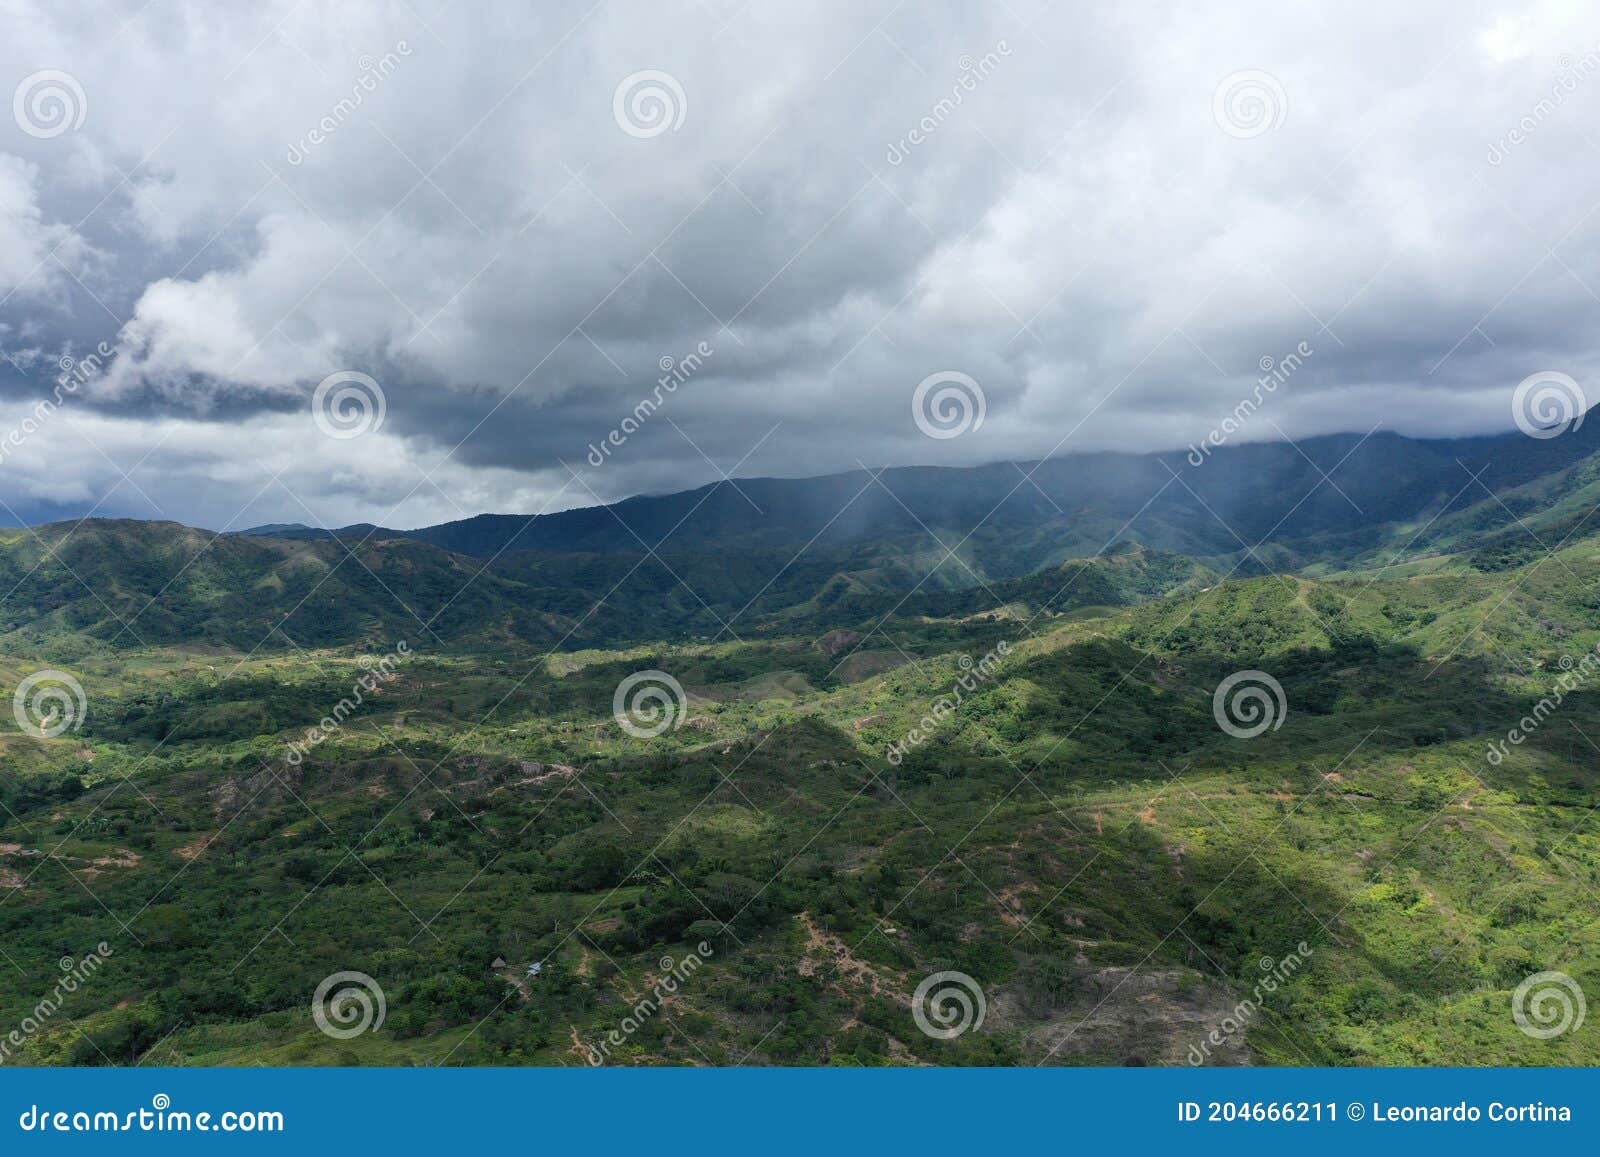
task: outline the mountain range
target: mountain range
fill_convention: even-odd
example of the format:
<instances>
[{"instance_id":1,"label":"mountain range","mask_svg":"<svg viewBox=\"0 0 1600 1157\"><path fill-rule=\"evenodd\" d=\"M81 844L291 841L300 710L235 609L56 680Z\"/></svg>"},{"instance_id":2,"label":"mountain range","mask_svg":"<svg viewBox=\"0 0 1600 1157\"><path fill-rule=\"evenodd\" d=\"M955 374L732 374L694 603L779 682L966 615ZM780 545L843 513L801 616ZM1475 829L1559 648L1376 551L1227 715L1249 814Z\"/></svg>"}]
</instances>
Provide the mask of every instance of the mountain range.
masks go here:
<instances>
[{"instance_id":1,"label":"mountain range","mask_svg":"<svg viewBox=\"0 0 1600 1157\"><path fill-rule=\"evenodd\" d=\"M752 479L544 517L486 516L419 530L274 526L228 535L164 522L94 519L0 532L0 692L13 695L18 727L0 728L0 941L30 976L103 940L113 957L8 1064L1600 1064L1593 1031L1531 1038L1509 1012L1525 981L1554 973L1596 992L1600 702L1590 685L1600 665L1600 421L1558 436L1427 440L1377 433L1149 456L1098 455L957 470L912 468L796 480ZM331 1038L311 1015L320 981L356 972L387 996L388 1020L354 1039ZM984 1023L948 1040L918 1027L919 981L956 973L987 1003ZM602 1051L665 966L692 957L703 966L657 1014ZM24 685L48 678L77 691L40 718L65 730L28 730ZM1259 727L1228 718L1228 687L1254 686ZM0 988L0 1015L16 1024L38 1006L38 993ZM636 720L628 692L642 685L659 695ZM1263 997L1264 960L1282 984Z\"/></svg>"},{"instance_id":2,"label":"mountain range","mask_svg":"<svg viewBox=\"0 0 1600 1157\"><path fill-rule=\"evenodd\" d=\"M1011 577L1065 558L1095 553L1123 537L1201 557L1223 557L1268 543L1282 558L1302 565L1359 549L1376 528L1439 514L1574 466L1600 450L1600 421L1559 438L1534 439L1517 432L1474 438L1416 439L1382 431L1144 455L1098 453L970 468L902 467L802 479L760 478L718 482L695 490L543 515L483 515L404 532L362 524L327 530L281 524L244 530L242 535L286 538L407 538L475 557L510 551L596 552L687 551L721 545L745 549L819 544L830 547L939 532L976 533L978 555L993 577Z\"/></svg>"},{"instance_id":3,"label":"mountain range","mask_svg":"<svg viewBox=\"0 0 1600 1157\"><path fill-rule=\"evenodd\" d=\"M814 478L723 481L692 491L540 516L486 515L406 532L356 524L333 531L279 524L221 536L171 523L97 519L0 532L0 642L20 647L64 632L120 647L203 641L271 650L372 642L409 635L435 646L522 645L544 649L823 630L880 616L939 615L1038 599L1064 587L1059 568L1143 547L1175 587L1194 578L1289 573L1315 577L1423 561L1483 574L1537 558L1551 545L1586 531L1600 481L1600 421L1558 438L1411 439L1384 432L1212 449L1205 455L1092 455L964 469L900 468ZM1118 592L1120 581L1073 589L1051 614L1167 593L1145 581L1136 593Z\"/></svg>"}]
</instances>

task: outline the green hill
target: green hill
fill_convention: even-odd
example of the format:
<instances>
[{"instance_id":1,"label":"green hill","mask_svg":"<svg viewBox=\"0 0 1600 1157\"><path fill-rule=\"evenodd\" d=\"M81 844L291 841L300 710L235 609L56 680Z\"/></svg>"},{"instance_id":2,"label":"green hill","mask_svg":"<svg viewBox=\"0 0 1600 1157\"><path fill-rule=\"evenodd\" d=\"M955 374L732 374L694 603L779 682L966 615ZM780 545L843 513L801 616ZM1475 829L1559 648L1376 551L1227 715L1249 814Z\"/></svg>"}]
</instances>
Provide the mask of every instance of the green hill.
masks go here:
<instances>
[{"instance_id":1,"label":"green hill","mask_svg":"<svg viewBox=\"0 0 1600 1157\"><path fill-rule=\"evenodd\" d=\"M1540 1040L1516 1028L1511 993L1531 974L1558 970L1592 992L1600 981L1600 774L1600 528L1589 524L1600 473L1576 444L1552 451L1508 445L1504 484L1443 492L1459 448L1432 444L1375 475L1349 494L1368 514L1295 517L1254 554L1167 506L1145 532L1120 535L1105 508L950 534L963 518L857 530L802 552L783 540L798 518L742 544L740 523L650 552L581 539L474 556L403 536L217 536L171 524L92 521L0 535L0 692L53 668L83 687L85 709L52 738L0 723L0 940L24 975L47 976L104 941L110 957L3 1059L32 1064L1188 1064L1600 1064L1593 1027ZM317 1029L310 999L324 977L351 970L369 975L387 1000L382 1028L343 1040ZM962 972L984 993L984 1025L947 1041L919 1030L911 1002L919 982L937 972ZM621 724L616 698L642 673L666 689L671 713ZM1278 447L1208 461L1218 478L1285 461ZM43 993L0 988L0 1017L22 1024ZM691 957L696 967L653 1011L640 1003ZM1257 716L1239 715L1227 688L1257 688Z\"/></svg>"}]
</instances>

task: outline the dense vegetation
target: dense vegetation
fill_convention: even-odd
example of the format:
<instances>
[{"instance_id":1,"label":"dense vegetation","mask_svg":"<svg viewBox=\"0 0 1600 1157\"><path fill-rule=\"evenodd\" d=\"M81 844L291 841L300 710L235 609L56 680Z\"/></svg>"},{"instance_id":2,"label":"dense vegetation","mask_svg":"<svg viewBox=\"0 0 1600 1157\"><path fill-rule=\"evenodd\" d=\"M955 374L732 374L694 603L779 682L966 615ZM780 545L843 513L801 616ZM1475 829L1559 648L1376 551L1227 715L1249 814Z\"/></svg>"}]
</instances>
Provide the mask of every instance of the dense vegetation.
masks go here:
<instances>
[{"instance_id":1,"label":"dense vegetation","mask_svg":"<svg viewBox=\"0 0 1600 1157\"><path fill-rule=\"evenodd\" d=\"M1279 961L1306 954L1208 1061L1292 1064L1599 1063L1597 1027L1535 1040L1512 1022L1510 993L1528 974L1555 969L1600 993L1599 691L1581 661L1600 643L1600 525L1587 524L1597 472L1568 445L1523 439L1496 494L1434 499L1419 451L1394 477L1420 478L1394 517L1297 533L1256 553L1211 537L1194 558L1169 548L1200 533L1170 508L1091 558L1042 523L1011 551L906 527L797 552L773 541L748 550L515 549L491 560L401 539L220 537L167 524L97 523L8 533L0 543L0 687L47 666L72 672L88 696L82 725L52 739L0 731L0 1033L35 1019L7 1063L578 1064L631 1017L606 1063L1182 1063ZM945 969L969 974L987 1000L983 1026L947 1041L918 1030L910 1006L919 980ZM371 975L388 1000L383 1027L344 1040L317 1029L310 1005L319 981L347 969ZM1269 672L1288 704L1280 727L1243 740L1218 727L1212 692L1231 672ZM618 725L612 695L627 676L666 671L687 691L677 726L643 739ZM104 941L111 956L49 1016L36 1016L62 969ZM645 1016L639 1003L692 954L700 966ZM1537 725L1493 760L1489 746L1530 715ZM1574 670L1554 710L1536 708Z\"/></svg>"}]
</instances>

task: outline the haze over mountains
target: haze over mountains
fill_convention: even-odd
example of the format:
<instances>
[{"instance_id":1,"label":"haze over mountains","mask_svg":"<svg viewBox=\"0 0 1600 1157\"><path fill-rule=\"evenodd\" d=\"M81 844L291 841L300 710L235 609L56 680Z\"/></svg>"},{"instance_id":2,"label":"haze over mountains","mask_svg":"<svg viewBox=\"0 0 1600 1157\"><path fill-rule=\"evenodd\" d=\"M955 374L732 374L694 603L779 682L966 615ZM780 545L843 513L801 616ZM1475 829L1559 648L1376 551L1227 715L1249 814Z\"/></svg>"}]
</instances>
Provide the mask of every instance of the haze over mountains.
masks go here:
<instances>
[{"instance_id":1,"label":"haze over mountains","mask_svg":"<svg viewBox=\"0 0 1600 1157\"><path fill-rule=\"evenodd\" d=\"M817 630L876 616L982 612L1021 597L1042 604L1069 585L1057 569L1077 558L1138 559L1139 579L1130 588L1127 566L1098 571L1103 582L1073 584L1051 613L1163 594L1199 575L1243 577L1275 571L1317 576L1445 554L1457 570L1491 571L1530 561L1568 538L1587 533L1600 475L1600 420L1553 438L1410 439L1384 432L1215 448L1207 455L1090 455L968 469L902 468L796 480L750 479L545 516L490 515L409 531L355 525L331 531L279 525L221 536L168 523L97 519L4 533L0 578L10 592L3 624L15 644L66 629L122 647L209 639L245 647L334 645L410 633L434 644L511 643L561 649L664 638L741 638L744 632Z\"/></svg>"},{"instance_id":2,"label":"haze over mountains","mask_svg":"<svg viewBox=\"0 0 1600 1157\"><path fill-rule=\"evenodd\" d=\"M1039 540L1019 549L995 575L1003 577L1064 557L1094 552L1123 535L1154 546L1205 556L1226 555L1265 543L1301 543L1310 562L1334 547L1331 542L1372 527L1479 502L1489 490L1505 490L1572 465L1600 449L1600 421L1557 439L1532 439L1518 432L1475 438L1415 439L1383 431L1145 455L1098 453L971 468L900 467L801 479L736 479L670 495L636 497L615 504L534 516L488 514L408 531L360 524L329 530L281 523L235 532L260 537L409 538L468 555L492 556L508 550L619 551L727 546L757 548L820 542L827 546L943 530L1037 534Z\"/></svg>"},{"instance_id":3,"label":"haze over mountains","mask_svg":"<svg viewBox=\"0 0 1600 1157\"><path fill-rule=\"evenodd\" d=\"M77 727L53 738L0 731L0 932L23 967L54 968L63 942L125 912L116 972L74 999L73 1020L27 1041L30 1063L584 1063L662 957L694 951L710 961L679 1007L604 1063L1180 1064L1257 982L1260 959L1297 955L1296 975L1206 1063L1597 1063L1591 1035L1531 1043L1502 1008L1525 977L1551 968L1593 984L1600 852L1584 826L1600 806L1592 768L1600 705L1582 677L1600 640L1600 420L1555 435L1419 441L1382 433L1213 449L1209 455L1091 456L962 470L914 468L796 480L753 479L542 518L491 515L411 532L358 528L218 534L166 522L96 519L0 532L0 676L69 678L84 694ZM305 996L325 976L355 967L390 994L390 1023L347 1046L314 1027ZM917 978L955 968L991 1002L986 1026L949 1042L918 1033L910 1010ZM1246 676L1275 691L1273 725L1248 739L1225 725L1217 689ZM633 728L620 697L641 679L665 689L657 730ZM1509 745L1506 730L1532 718L1536 734Z\"/></svg>"}]
</instances>

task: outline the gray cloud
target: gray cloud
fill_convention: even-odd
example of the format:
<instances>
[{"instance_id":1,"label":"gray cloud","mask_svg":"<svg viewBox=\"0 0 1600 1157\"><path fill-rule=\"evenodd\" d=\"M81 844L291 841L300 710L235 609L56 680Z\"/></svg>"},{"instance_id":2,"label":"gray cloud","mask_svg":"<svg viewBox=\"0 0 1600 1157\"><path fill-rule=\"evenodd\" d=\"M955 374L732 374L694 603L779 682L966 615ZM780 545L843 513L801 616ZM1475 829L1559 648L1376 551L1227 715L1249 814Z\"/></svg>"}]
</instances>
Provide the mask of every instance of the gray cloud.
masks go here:
<instances>
[{"instance_id":1,"label":"gray cloud","mask_svg":"<svg viewBox=\"0 0 1600 1157\"><path fill-rule=\"evenodd\" d=\"M1428 3L1353 15L1346 6L1102 6L1051 4L652 5L648 4L259 6L126 3L119 17L15 10L4 17L0 77L9 87L47 69L69 73L83 89L83 124L59 133L0 120L0 424L14 430L55 383L59 360L107 342L116 355L0 465L0 495L17 518L128 513L218 526L277 520L422 524L479 512L552 509L739 474L807 474L882 462L966 464L1091 449L1164 450L1202 439L1252 388L1264 359L1312 349L1239 440L1383 427L1426 435L1509 429L1514 384L1539 369L1568 372L1600 399L1593 347L1600 190L1589 134L1600 99L1600 17L1566 4ZM349 441L323 437L309 413L315 383L344 368L372 374L386 396L382 428ZM987 401L983 427L949 440L924 437L910 411L917 382L944 369L971 375ZM619 127L613 98L624 77L665 72L683 93L677 128ZM1267 105L1215 107L1219 84L1242 73ZM635 421L596 468L589 448ZM674 358L684 380L663 391L661 359Z\"/></svg>"}]
</instances>

